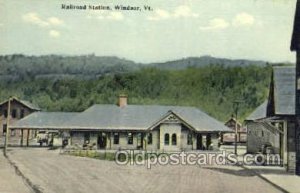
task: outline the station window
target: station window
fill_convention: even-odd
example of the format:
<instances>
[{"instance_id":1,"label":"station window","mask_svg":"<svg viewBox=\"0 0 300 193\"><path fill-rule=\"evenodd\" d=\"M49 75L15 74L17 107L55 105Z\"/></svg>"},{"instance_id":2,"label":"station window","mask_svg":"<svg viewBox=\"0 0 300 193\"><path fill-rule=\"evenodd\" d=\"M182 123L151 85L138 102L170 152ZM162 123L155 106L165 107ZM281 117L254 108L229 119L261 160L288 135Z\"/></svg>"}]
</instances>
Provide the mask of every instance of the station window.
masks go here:
<instances>
[{"instance_id":1,"label":"station window","mask_svg":"<svg viewBox=\"0 0 300 193\"><path fill-rule=\"evenodd\" d=\"M152 133L149 133L147 137L147 141L150 146L152 143Z\"/></svg>"},{"instance_id":2,"label":"station window","mask_svg":"<svg viewBox=\"0 0 300 193\"><path fill-rule=\"evenodd\" d=\"M16 118L17 116L17 110L15 109L13 109L11 114L12 116L12 118Z\"/></svg>"},{"instance_id":3,"label":"station window","mask_svg":"<svg viewBox=\"0 0 300 193\"><path fill-rule=\"evenodd\" d=\"M177 136L174 132L174 134L172 134L172 145L177 145Z\"/></svg>"},{"instance_id":4,"label":"station window","mask_svg":"<svg viewBox=\"0 0 300 193\"><path fill-rule=\"evenodd\" d=\"M167 132L164 137L164 143L165 145L169 145L169 134Z\"/></svg>"},{"instance_id":5,"label":"station window","mask_svg":"<svg viewBox=\"0 0 300 193\"><path fill-rule=\"evenodd\" d=\"M192 134L190 132L187 136L187 145L192 145Z\"/></svg>"},{"instance_id":6,"label":"station window","mask_svg":"<svg viewBox=\"0 0 300 193\"><path fill-rule=\"evenodd\" d=\"M23 109L21 109L20 114L20 118L23 118L25 115L25 110Z\"/></svg>"},{"instance_id":7,"label":"station window","mask_svg":"<svg viewBox=\"0 0 300 193\"><path fill-rule=\"evenodd\" d=\"M128 144L133 144L133 134L132 133L128 133Z\"/></svg>"},{"instance_id":8,"label":"station window","mask_svg":"<svg viewBox=\"0 0 300 193\"><path fill-rule=\"evenodd\" d=\"M13 136L17 135L16 134L16 130L15 129L11 129L10 131L10 135Z\"/></svg>"},{"instance_id":9,"label":"station window","mask_svg":"<svg viewBox=\"0 0 300 193\"><path fill-rule=\"evenodd\" d=\"M3 136L6 132L7 128L7 124L3 124Z\"/></svg>"}]
</instances>

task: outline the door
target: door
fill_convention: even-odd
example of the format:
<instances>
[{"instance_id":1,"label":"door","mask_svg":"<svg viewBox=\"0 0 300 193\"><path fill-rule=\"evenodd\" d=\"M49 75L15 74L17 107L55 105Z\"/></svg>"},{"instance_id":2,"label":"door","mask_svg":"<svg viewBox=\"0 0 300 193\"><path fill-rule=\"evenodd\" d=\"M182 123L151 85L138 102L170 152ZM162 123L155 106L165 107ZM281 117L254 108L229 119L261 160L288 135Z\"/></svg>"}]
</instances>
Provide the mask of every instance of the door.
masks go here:
<instances>
[{"instance_id":1,"label":"door","mask_svg":"<svg viewBox=\"0 0 300 193\"><path fill-rule=\"evenodd\" d=\"M98 148L101 149L105 149L106 147L106 142L107 140L106 139L107 137L105 133L101 132L98 136L98 142L97 140L98 146Z\"/></svg>"},{"instance_id":2,"label":"door","mask_svg":"<svg viewBox=\"0 0 300 193\"><path fill-rule=\"evenodd\" d=\"M298 133L296 144L297 144L296 149L296 174L299 175L300 175L300 133Z\"/></svg>"},{"instance_id":3,"label":"door","mask_svg":"<svg viewBox=\"0 0 300 193\"><path fill-rule=\"evenodd\" d=\"M203 147L202 142L202 135L200 134L196 134L196 149L198 150L202 150Z\"/></svg>"},{"instance_id":4,"label":"door","mask_svg":"<svg viewBox=\"0 0 300 193\"><path fill-rule=\"evenodd\" d=\"M143 149L143 133L138 133L137 136L137 149Z\"/></svg>"},{"instance_id":5,"label":"door","mask_svg":"<svg viewBox=\"0 0 300 193\"><path fill-rule=\"evenodd\" d=\"M208 134L206 136L206 150L211 150L211 136L212 135Z\"/></svg>"},{"instance_id":6,"label":"door","mask_svg":"<svg viewBox=\"0 0 300 193\"><path fill-rule=\"evenodd\" d=\"M279 144L280 150L279 148L280 158L280 165L283 166L284 151L284 134L280 133L279 134Z\"/></svg>"}]
</instances>

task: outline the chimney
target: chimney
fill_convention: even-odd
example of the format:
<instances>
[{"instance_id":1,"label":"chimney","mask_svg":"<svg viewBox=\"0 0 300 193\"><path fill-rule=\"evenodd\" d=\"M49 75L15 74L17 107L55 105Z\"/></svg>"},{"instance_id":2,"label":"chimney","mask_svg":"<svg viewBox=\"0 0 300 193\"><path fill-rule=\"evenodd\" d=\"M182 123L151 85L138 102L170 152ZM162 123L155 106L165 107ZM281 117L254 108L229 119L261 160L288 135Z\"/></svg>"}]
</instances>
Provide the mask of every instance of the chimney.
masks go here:
<instances>
[{"instance_id":1,"label":"chimney","mask_svg":"<svg viewBox=\"0 0 300 193\"><path fill-rule=\"evenodd\" d=\"M127 105L127 100L128 96L124 94L120 94L119 97L119 99L118 104L120 108L126 107Z\"/></svg>"}]
</instances>

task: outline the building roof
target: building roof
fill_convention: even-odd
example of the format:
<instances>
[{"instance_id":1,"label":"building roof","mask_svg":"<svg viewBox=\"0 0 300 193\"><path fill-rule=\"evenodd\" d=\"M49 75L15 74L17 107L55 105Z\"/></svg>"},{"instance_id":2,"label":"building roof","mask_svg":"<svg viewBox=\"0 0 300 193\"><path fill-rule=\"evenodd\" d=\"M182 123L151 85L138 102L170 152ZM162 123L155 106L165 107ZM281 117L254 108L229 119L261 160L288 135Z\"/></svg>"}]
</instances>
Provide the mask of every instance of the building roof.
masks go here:
<instances>
[{"instance_id":1,"label":"building roof","mask_svg":"<svg viewBox=\"0 0 300 193\"><path fill-rule=\"evenodd\" d=\"M246 121L249 120L247 121L253 120L262 119L267 117L267 108L268 100L265 101L258 107L245 119Z\"/></svg>"},{"instance_id":2,"label":"building roof","mask_svg":"<svg viewBox=\"0 0 300 193\"><path fill-rule=\"evenodd\" d=\"M244 128L241 123L239 121L235 121L237 120L232 116L229 120L225 122L225 125L231 129L231 132L235 132L235 126L236 126L235 124L237 123L237 131L240 132L245 132L247 131L245 126Z\"/></svg>"},{"instance_id":3,"label":"building roof","mask_svg":"<svg viewBox=\"0 0 300 193\"><path fill-rule=\"evenodd\" d=\"M61 112L35 112L31 114L20 120L16 122L11 125L11 128L22 128L29 129L27 128L34 129L49 129L64 128L64 124L69 121L76 115L79 113Z\"/></svg>"},{"instance_id":4,"label":"building roof","mask_svg":"<svg viewBox=\"0 0 300 193\"><path fill-rule=\"evenodd\" d=\"M296 6L296 10L294 20L294 25L292 37L290 50L295 51L300 50L300 1L298 0Z\"/></svg>"},{"instance_id":5,"label":"building roof","mask_svg":"<svg viewBox=\"0 0 300 193\"><path fill-rule=\"evenodd\" d=\"M147 129L157 122L163 117L170 112L172 112L179 117L189 124L195 129L199 131L222 131L223 129L227 130L228 128L218 121L196 108L192 107L164 106L152 105L154 106L144 105L128 105L124 108L120 108L115 105L94 105L85 111L81 114L75 117L71 122L71 124L81 127L96 128L100 126L104 128L123 129Z\"/></svg>"},{"instance_id":6,"label":"building roof","mask_svg":"<svg viewBox=\"0 0 300 193\"><path fill-rule=\"evenodd\" d=\"M274 86L269 88L274 90L270 92L269 101L267 100L263 103L250 114L245 120L255 120L264 118L268 117L268 108L273 109L269 106L274 104L274 112L272 112L272 116L283 115L295 115L295 75L296 77L295 71L295 67L291 66L287 67L273 67L273 78L272 82Z\"/></svg>"},{"instance_id":7,"label":"building roof","mask_svg":"<svg viewBox=\"0 0 300 193\"><path fill-rule=\"evenodd\" d=\"M225 125L228 125L232 122L234 122L235 124L236 120L234 117L232 117L227 121L226 120ZM238 121L237 120L237 125L241 127L243 125Z\"/></svg>"},{"instance_id":8,"label":"building roof","mask_svg":"<svg viewBox=\"0 0 300 193\"><path fill-rule=\"evenodd\" d=\"M294 115L295 113L295 75L296 77L295 71L295 67L274 67L273 71L274 75L274 104L275 110L274 114L277 115Z\"/></svg>"},{"instance_id":9,"label":"building roof","mask_svg":"<svg viewBox=\"0 0 300 193\"><path fill-rule=\"evenodd\" d=\"M230 129L215 119L198 109L193 107L164 106L152 105L154 106L144 105L128 105L122 108L116 105L93 105L93 106L81 113L68 114L60 113L34 113L23 119L17 122L10 127L15 128L25 127L29 128L46 127L44 126L56 128L69 128L83 130L87 129L120 130L144 130L151 129L151 127L161 121L165 117L170 114L173 114L183 121L193 129L197 131L209 132L214 131L228 131Z\"/></svg>"},{"instance_id":10,"label":"building roof","mask_svg":"<svg viewBox=\"0 0 300 193\"><path fill-rule=\"evenodd\" d=\"M15 97L12 97L11 100L14 101L14 100L20 103L30 109L39 111L41 109L36 105L31 103L31 102L23 100L21 100ZM8 103L8 100L2 102L1 101L0 106L6 103Z\"/></svg>"}]
</instances>

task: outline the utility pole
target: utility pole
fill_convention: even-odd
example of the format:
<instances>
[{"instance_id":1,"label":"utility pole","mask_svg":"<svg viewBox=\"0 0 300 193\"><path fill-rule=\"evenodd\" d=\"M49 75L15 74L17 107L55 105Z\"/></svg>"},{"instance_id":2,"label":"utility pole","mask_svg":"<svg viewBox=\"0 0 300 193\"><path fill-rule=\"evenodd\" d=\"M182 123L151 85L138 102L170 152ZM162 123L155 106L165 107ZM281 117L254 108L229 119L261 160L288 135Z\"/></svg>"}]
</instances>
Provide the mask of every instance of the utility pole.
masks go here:
<instances>
[{"instance_id":1,"label":"utility pole","mask_svg":"<svg viewBox=\"0 0 300 193\"><path fill-rule=\"evenodd\" d=\"M233 105L235 113L235 141L234 146L235 144L234 148L234 152L236 156L237 154L237 144L238 128L238 112L240 103L242 103L242 101L240 100L235 100L233 103Z\"/></svg>"},{"instance_id":2,"label":"utility pole","mask_svg":"<svg viewBox=\"0 0 300 193\"><path fill-rule=\"evenodd\" d=\"M8 102L8 108L7 112L6 127L5 139L4 150L4 156L8 155L7 154L8 140L9 130L9 126L10 116L11 112L10 114L11 108L11 97L9 97Z\"/></svg>"}]
</instances>

